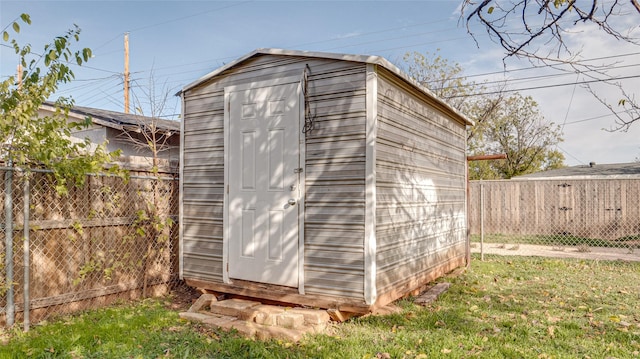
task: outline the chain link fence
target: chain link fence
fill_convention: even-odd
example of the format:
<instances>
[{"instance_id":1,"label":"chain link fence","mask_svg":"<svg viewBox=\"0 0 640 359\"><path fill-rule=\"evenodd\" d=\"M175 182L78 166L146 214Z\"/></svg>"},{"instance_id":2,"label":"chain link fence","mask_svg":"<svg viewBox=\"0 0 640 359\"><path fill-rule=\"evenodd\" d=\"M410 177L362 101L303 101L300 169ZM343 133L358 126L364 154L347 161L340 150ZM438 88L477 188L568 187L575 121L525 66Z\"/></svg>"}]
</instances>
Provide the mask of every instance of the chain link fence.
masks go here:
<instances>
[{"instance_id":1,"label":"chain link fence","mask_svg":"<svg viewBox=\"0 0 640 359\"><path fill-rule=\"evenodd\" d=\"M469 205L469 226L472 249L480 250L484 255L485 250L491 248L500 248L516 252L535 246L543 246L541 253L568 252L593 253L594 258L599 253L609 254L620 259L640 260L640 179L525 180L513 180L475 181L470 182Z\"/></svg>"},{"instance_id":2,"label":"chain link fence","mask_svg":"<svg viewBox=\"0 0 640 359\"><path fill-rule=\"evenodd\" d=\"M112 176L92 175L87 177L85 186L70 188L67 195L57 193L55 179L45 171L33 171L28 174L8 168L0 168L0 194L1 200L0 237L0 324L7 326L23 322L26 330L31 323L47 319L51 316L100 307L118 300L165 294L178 282L178 180L170 177L155 176L148 173L132 173L128 180Z\"/></svg>"}]
</instances>

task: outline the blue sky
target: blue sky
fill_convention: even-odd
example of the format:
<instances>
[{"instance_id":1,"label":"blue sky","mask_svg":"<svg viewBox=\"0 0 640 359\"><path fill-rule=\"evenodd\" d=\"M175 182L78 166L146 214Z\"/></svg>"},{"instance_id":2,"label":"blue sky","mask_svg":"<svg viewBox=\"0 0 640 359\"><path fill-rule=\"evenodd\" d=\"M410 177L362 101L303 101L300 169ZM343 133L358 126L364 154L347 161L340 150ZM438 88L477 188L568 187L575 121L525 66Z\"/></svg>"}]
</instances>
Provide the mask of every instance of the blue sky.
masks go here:
<instances>
[{"instance_id":1,"label":"blue sky","mask_svg":"<svg viewBox=\"0 0 640 359\"><path fill-rule=\"evenodd\" d=\"M570 84L581 78L575 75L541 70L513 70L531 67L528 62L513 59L506 62L508 72L504 74L503 54L500 48L489 40L481 28L476 28L479 48L460 23L458 12L459 0L400 1L101 1L0 1L0 23L3 28L23 12L31 14L32 26L23 26L17 38L21 44L30 43L36 53L55 36L63 33L75 23L82 28L80 45L93 49L94 57L83 67L74 67L77 81L63 87L58 94L73 97L77 105L123 111L123 35L129 31L132 95L147 115L150 82L153 78L157 97L168 92L172 95L182 87L222 65L258 48L268 47L344 53L379 55L400 66L404 54L411 51L434 52L439 49L442 56L461 65L474 80L498 80L507 78L512 90L557 84ZM547 121L564 125L564 141L560 146L569 165L586 164L591 161L602 163L630 162L640 156L640 123L625 133L603 131L613 125L614 118L579 85L520 91L537 100ZM615 75L639 75L640 47L611 41L590 27L583 27L567 39L583 50L583 57L589 58L626 54L636 54L617 58L618 66L629 65ZM0 79L15 73L17 59L10 48L0 47ZM170 96L164 114L173 115L180 113L179 100ZM640 90L640 79L634 77L624 85ZM638 16L631 15L630 20L638 23Z\"/></svg>"}]
</instances>

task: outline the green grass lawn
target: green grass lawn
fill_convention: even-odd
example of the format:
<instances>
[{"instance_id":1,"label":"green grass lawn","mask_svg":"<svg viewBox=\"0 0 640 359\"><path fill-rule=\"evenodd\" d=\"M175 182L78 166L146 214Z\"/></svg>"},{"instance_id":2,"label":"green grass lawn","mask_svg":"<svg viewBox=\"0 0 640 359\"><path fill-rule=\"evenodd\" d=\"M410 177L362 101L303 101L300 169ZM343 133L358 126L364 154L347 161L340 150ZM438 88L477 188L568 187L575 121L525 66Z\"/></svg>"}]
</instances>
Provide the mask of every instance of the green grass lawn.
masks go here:
<instances>
[{"instance_id":1,"label":"green grass lawn","mask_svg":"<svg viewBox=\"0 0 640 359\"><path fill-rule=\"evenodd\" d=\"M640 263L485 256L487 261L481 262L475 257L471 270L456 278L449 278L453 285L438 301L424 308L414 305L410 299L401 301L402 313L384 316L356 318L334 327L330 335L309 336L299 343L249 341L232 333L223 333L180 320L175 310L169 309L171 298L125 304L61 319L36 326L28 333L14 332L4 333L7 344L0 346L0 358L250 358L556 358L640 358Z\"/></svg>"}]
</instances>

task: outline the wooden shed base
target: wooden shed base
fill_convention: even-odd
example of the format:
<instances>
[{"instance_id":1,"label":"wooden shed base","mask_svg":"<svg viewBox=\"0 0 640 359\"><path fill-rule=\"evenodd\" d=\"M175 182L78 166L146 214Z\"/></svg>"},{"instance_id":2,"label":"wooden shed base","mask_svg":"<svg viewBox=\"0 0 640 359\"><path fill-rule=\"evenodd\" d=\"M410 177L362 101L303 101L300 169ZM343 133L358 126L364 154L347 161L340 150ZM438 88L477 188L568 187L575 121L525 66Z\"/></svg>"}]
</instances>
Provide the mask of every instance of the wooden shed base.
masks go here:
<instances>
[{"instance_id":1,"label":"wooden shed base","mask_svg":"<svg viewBox=\"0 0 640 359\"><path fill-rule=\"evenodd\" d=\"M451 260L444 264L420 275L413 277L392 290L378 296L376 303L368 306L363 300L316 294L301 295L296 288L239 280L234 279L232 283L221 283L185 278L185 282L189 285L208 292L259 299L273 302L335 310L346 313L365 314L372 312L398 299L411 295L415 296L426 290L430 282L456 269L465 265L465 258L463 256Z\"/></svg>"},{"instance_id":2,"label":"wooden shed base","mask_svg":"<svg viewBox=\"0 0 640 359\"><path fill-rule=\"evenodd\" d=\"M431 282L459 268L462 268L466 266L466 260L464 254L456 258L451 258L448 262L413 277L396 286L391 290L384 293L378 296L375 307L376 308L384 306L396 300L410 296L417 296L425 291L431 286Z\"/></svg>"},{"instance_id":3,"label":"wooden shed base","mask_svg":"<svg viewBox=\"0 0 640 359\"><path fill-rule=\"evenodd\" d=\"M298 293L298 289L294 288L234 279L232 283L228 284L224 283L217 283L192 279L185 279L186 283L191 286L217 293L222 293L283 303L287 303L317 308L330 309L335 309L340 311L364 314L370 312L372 307L359 300L332 296L315 295L302 295Z\"/></svg>"}]
</instances>

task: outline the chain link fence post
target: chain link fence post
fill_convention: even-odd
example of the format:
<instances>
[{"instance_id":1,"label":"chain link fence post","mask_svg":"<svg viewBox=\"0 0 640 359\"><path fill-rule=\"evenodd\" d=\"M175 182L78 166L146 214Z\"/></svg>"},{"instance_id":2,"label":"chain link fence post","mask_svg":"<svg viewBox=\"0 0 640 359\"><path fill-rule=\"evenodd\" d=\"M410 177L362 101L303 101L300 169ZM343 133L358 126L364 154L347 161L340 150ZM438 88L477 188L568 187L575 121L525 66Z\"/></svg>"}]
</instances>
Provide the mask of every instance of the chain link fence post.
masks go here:
<instances>
[{"instance_id":1,"label":"chain link fence post","mask_svg":"<svg viewBox=\"0 0 640 359\"><path fill-rule=\"evenodd\" d=\"M5 317L6 325L9 327L13 326L15 319L14 290L13 265L14 265L13 252L13 170L10 163L8 168L5 173L5 227L5 254L4 252L5 260L5 296L6 300L5 309Z\"/></svg>"},{"instance_id":2,"label":"chain link fence post","mask_svg":"<svg viewBox=\"0 0 640 359\"><path fill-rule=\"evenodd\" d=\"M23 269L23 317L23 329L26 333L30 328L30 228L29 224L30 212L30 173L24 173L23 184Z\"/></svg>"},{"instance_id":3,"label":"chain link fence post","mask_svg":"<svg viewBox=\"0 0 640 359\"><path fill-rule=\"evenodd\" d=\"M479 188L480 194L480 204L479 208L480 222L480 249L481 261L484 261L484 184L481 180L480 183Z\"/></svg>"}]
</instances>

